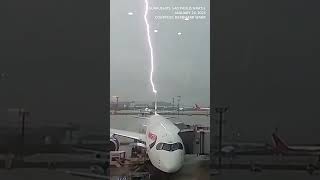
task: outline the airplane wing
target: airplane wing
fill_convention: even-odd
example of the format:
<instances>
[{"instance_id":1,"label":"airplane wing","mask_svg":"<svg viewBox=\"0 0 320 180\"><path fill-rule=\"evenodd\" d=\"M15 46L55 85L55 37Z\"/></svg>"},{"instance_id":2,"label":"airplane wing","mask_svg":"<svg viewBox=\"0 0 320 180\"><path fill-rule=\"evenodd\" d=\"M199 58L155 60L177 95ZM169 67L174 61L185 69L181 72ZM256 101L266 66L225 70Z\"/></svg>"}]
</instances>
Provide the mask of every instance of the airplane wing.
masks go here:
<instances>
[{"instance_id":1,"label":"airplane wing","mask_svg":"<svg viewBox=\"0 0 320 180\"><path fill-rule=\"evenodd\" d=\"M320 146L289 146L290 148L298 151L319 151L320 153Z\"/></svg>"},{"instance_id":2,"label":"airplane wing","mask_svg":"<svg viewBox=\"0 0 320 180\"><path fill-rule=\"evenodd\" d=\"M128 131L124 130L112 129L110 129L110 135L116 135L125 137L141 141L146 142L146 135L144 134L139 133L135 132Z\"/></svg>"},{"instance_id":3,"label":"airplane wing","mask_svg":"<svg viewBox=\"0 0 320 180\"><path fill-rule=\"evenodd\" d=\"M177 117L166 117L164 118L169 119L175 118Z\"/></svg>"},{"instance_id":4,"label":"airplane wing","mask_svg":"<svg viewBox=\"0 0 320 180\"><path fill-rule=\"evenodd\" d=\"M148 117L136 116L130 116L132 117L140 119L150 119Z\"/></svg>"}]
</instances>

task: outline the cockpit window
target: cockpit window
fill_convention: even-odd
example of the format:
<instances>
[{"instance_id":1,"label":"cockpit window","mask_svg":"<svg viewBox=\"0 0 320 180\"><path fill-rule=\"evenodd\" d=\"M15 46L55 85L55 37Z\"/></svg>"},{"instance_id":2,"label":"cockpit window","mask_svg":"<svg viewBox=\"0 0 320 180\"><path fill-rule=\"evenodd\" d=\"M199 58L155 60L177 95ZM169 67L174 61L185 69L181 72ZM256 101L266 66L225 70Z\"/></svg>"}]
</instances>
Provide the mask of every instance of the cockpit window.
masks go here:
<instances>
[{"instance_id":1,"label":"cockpit window","mask_svg":"<svg viewBox=\"0 0 320 180\"><path fill-rule=\"evenodd\" d=\"M171 144L163 143L158 143L156 147L157 150L174 151L175 151L179 149L183 150L183 146L182 144L178 142L178 143Z\"/></svg>"},{"instance_id":2,"label":"cockpit window","mask_svg":"<svg viewBox=\"0 0 320 180\"><path fill-rule=\"evenodd\" d=\"M156 147L157 150L161 150L163 145L163 143L158 143Z\"/></svg>"},{"instance_id":3,"label":"cockpit window","mask_svg":"<svg viewBox=\"0 0 320 180\"><path fill-rule=\"evenodd\" d=\"M171 144L166 144L164 143L162 147L162 150L171 151Z\"/></svg>"},{"instance_id":4,"label":"cockpit window","mask_svg":"<svg viewBox=\"0 0 320 180\"><path fill-rule=\"evenodd\" d=\"M176 144L172 144L171 149L173 151L177 150L179 146L178 143L174 143Z\"/></svg>"}]
</instances>

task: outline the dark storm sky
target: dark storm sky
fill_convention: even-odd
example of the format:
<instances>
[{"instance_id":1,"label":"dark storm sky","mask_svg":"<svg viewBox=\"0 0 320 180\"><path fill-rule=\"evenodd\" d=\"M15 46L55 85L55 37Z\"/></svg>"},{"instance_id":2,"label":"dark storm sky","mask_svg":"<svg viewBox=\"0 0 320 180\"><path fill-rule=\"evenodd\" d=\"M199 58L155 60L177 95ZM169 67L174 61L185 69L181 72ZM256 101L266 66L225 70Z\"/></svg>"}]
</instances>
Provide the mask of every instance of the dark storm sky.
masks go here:
<instances>
[{"instance_id":1,"label":"dark storm sky","mask_svg":"<svg viewBox=\"0 0 320 180\"><path fill-rule=\"evenodd\" d=\"M0 20L1 24L0 33L0 71L9 73L8 79L1 81L1 122L6 119L8 108L23 107L31 111L31 121L54 122L60 123L72 121L93 126L102 127L107 125L104 115L107 96L107 83L108 78L107 57L108 40L106 31L107 27L106 1L62 0L49 1L35 0L28 1L16 0L6 0L0 2Z\"/></svg>"},{"instance_id":2,"label":"dark storm sky","mask_svg":"<svg viewBox=\"0 0 320 180\"><path fill-rule=\"evenodd\" d=\"M213 45L216 51L212 52L214 57L213 72L214 104L230 104L231 108L226 117L228 121L227 128L231 126L240 133L243 139L250 139L261 140L268 139L274 128L278 127L281 135L291 143L319 143L319 139L315 138L320 136L320 116L319 112L320 88L319 80L320 50L320 26L318 22L320 17L318 1L279 1L273 2L261 0L257 1L234 0L214 1L212 12L214 16L214 40Z\"/></svg>"}]
</instances>

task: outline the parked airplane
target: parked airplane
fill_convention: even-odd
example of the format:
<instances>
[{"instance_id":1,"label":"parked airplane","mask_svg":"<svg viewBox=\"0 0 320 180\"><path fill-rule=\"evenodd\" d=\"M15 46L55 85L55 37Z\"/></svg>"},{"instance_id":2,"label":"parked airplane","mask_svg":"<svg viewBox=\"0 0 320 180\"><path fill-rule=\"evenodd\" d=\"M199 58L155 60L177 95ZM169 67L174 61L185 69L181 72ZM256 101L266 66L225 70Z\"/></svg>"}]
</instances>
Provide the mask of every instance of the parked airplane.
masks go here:
<instances>
[{"instance_id":1,"label":"parked airplane","mask_svg":"<svg viewBox=\"0 0 320 180\"><path fill-rule=\"evenodd\" d=\"M142 117L148 120L146 126L146 133L144 134L122 130L114 129L110 129L110 140L114 146L114 150L118 150L119 146L119 142L116 138L115 135L121 136L133 139L139 142L139 146L146 148L146 152L149 158L152 165L159 170L166 173L172 173L176 172L181 169L184 161L185 148L181 138L178 134L180 129L169 120L166 118L156 113L150 117Z\"/></svg>"},{"instance_id":2,"label":"parked airplane","mask_svg":"<svg viewBox=\"0 0 320 180\"><path fill-rule=\"evenodd\" d=\"M147 107L145 108L134 110L130 113L140 115L144 116L153 114L153 110Z\"/></svg>"},{"instance_id":3,"label":"parked airplane","mask_svg":"<svg viewBox=\"0 0 320 180\"><path fill-rule=\"evenodd\" d=\"M177 112L178 110L181 111L194 111L195 109L195 107L187 107L183 106L175 109Z\"/></svg>"},{"instance_id":4,"label":"parked airplane","mask_svg":"<svg viewBox=\"0 0 320 180\"><path fill-rule=\"evenodd\" d=\"M272 136L273 141L274 145L274 148L277 153L285 154L300 155L320 155L320 146L290 146L275 133L273 133Z\"/></svg>"},{"instance_id":5,"label":"parked airplane","mask_svg":"<svg viewBox=\"0 0 320 180\"><path fill-rule=\"evenodd\" d=\"M183 106L179 108L180 111L210 111L210 108L208 107L200 107L198 106L200 105L196 104L192 107L187 107ZM178 108L176 109L178 110Z\"/></svg>"},{"instance_id":6,"label":"parked airplane","mask_svg":"<svg viewBox=\"0 0 320 180\"><path fill-rule=\"evenodd\" d=\"M142 109L144 110L139 110L141 113L150 114L154 111L153 110L147 107L148 108Z\"/></svg>"},{"instance_id":7,"label":"parked airplane","mask_svg":"<svg viewBox=\"0 0 320 180\"><path fill-rule=\"evenodd\" d=\"M147 108L143 109L138 110L140 111L134 111L133 113L135 114L144 116L151 115L155 114L153 109ZM161 115L162 114L175 114L176 112L177 111L173 111L161 110L162 111L157 111L157 114Z\"/></svg>"},{"instance_id":8,"label":"parked airplane","mask_svg":"<svg viewBox=\"0 0 320 180\"><path fill-rule=\"evenodd\" d=\"M197 104L195 104L195 110L200 111L209 111L210 109L210 107L201 107Z\"/></svg>"}]
</instances>

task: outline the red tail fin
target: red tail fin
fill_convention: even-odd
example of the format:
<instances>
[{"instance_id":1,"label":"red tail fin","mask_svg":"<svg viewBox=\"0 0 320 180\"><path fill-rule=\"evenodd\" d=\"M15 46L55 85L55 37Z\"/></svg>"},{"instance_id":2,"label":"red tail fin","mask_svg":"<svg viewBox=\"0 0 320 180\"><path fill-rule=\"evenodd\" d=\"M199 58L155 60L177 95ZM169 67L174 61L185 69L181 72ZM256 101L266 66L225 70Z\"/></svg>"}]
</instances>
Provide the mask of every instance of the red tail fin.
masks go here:
<instances>
[{"instance_id":1,"label":"red tail fin","mask_svg":"<svg viewBox=\"0 0 320 180\"><path fill-rule=\"evenodd\" d=\"M273 141L275 148L276 151L280 153L284 153L288 152L289 148L287 144L279 137L278 138L277 134L273 133L272 135Z\"/></svg>"}]
</instances>

